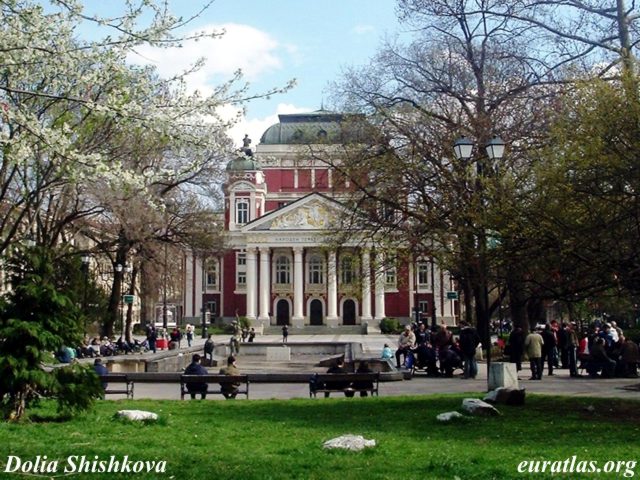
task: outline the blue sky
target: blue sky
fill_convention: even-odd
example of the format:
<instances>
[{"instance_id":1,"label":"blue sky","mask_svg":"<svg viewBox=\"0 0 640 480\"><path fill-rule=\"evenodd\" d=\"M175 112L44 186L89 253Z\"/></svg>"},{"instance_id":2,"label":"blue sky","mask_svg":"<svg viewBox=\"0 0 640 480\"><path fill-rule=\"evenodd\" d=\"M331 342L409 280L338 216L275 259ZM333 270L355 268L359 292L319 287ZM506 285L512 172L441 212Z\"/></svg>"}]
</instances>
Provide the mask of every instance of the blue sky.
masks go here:
<instances>
[{"instance_id":1,"label":"blue sky","mask_svg":"<svg viewBox=\"0 0 640 480\"><path fill-rule=\"evenodd\" d=\"M256 145L262 132L277 120L276 114L318 110L327 95L327 84L337 78L343 66L366 64L386 34L392 35L399 30L395 13L395 0L325 0L321 2L304 0L216 0L207 11L190 25L189 29L219 29L224 26L228 34L220 40L187 44L177 52L158 51L151 49L141 51L142 61L156 65L162 74L169 74L201 56L207 57L207 63L202 71L190 80L191 87L206 91L229 77L236 68L242 68L255 93L284 84L295 77L298 85L288 93L248 104L246 117L232 132L233 139L239 144L244 133L248 133ZM199 0L173 0L171 4L174 14L189 16L195 13L203 3ZM86 0L88 10L94 2Z\"/></svg>"}]
</instances>

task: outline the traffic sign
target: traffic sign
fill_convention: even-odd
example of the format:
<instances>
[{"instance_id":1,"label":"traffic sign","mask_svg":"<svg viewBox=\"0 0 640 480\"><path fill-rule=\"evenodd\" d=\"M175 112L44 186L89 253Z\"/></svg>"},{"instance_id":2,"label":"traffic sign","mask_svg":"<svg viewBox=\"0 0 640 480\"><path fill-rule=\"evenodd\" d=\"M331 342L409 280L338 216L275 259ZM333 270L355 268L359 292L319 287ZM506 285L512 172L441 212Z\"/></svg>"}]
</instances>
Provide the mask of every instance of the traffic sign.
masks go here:
<instances>
[{"instance_id":1,"label":"traffic sign","mask_svg":"<svg viewBox=\"0 0 640 480\"><path fill-rule=\"evenodd\" d=\"M123 303L128 304L133 304L135 299L135 296L133 295L123 295Z\"/></svg>"}]
</instances>

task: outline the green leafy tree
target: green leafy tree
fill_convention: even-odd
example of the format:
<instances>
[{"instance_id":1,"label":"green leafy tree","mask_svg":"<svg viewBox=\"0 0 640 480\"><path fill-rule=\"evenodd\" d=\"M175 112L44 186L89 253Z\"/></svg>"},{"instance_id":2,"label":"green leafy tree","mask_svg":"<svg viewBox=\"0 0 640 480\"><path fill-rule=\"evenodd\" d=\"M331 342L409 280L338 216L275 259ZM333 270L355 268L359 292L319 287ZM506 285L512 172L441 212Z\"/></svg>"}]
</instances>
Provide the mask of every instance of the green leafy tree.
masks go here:
<instances>
[{"instance_id":1,"label":"green leafy tree","mask_svg":"<svg viewBox=\"0 0 640 480\"><path fill-rule=\"evenodd\" d=\"M55 352L65 345L76 345L79 340L79 312L73 302L56 288L53 256L51 251L41 248L20 249L9 259L8 266L12 288L1 301L0 308L0 377L0 398L5 418L12 420L20 420L32 402L43 396L56 396L61 413L89 407L94 399L100 395L100 386L97 376L87 367L76 365L55 370L53 374L42 368L48 352Z\"/></svg>"}]
</instances>

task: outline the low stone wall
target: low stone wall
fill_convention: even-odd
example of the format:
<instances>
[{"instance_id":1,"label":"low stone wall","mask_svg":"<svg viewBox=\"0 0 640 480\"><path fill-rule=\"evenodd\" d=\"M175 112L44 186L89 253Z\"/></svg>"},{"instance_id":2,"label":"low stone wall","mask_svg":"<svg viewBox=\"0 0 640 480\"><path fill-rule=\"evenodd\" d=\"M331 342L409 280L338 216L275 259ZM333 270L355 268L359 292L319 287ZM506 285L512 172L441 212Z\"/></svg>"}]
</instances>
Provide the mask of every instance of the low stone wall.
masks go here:
<instances>
[{"instance_id":1,"label":"low stone wall","mask_svg":"<svg viewBox=\"0 0 640 480\"><path fill-rule=\"evenodd\" d=\"M333 355L345 353L346 358L352 358L352 355L357 355L362 353L362 346L358 343L337 343L333 342L321 343L302 343L289 342L283 345L290 349L292 355ZM254 355L267 356L267 348L281 347L283 344L274 343L248 342L240 343L240 355ZM228 344L216 344L214 351L215 355L223 357L229 355L229 348Z\"/></svg>"},{"instance_id":2,"label":"low stone wall","mask_svg":"<svg viewBox=\"0 0 640 480\"><path fill-rule=\"evenodd\" d=\"M106 360L105 363L110 372L119 373L134 373L147 372L151 373L172 372L179 372L191 363L192 353L201 353L202 347L192 347L188 349L163 351L144 358L132 356L128 357L121 357L116 360ZM345 362L349 363L361 358L363 354L361 343L343 343L327 342L310 344L292 342L286 344L285 348L289 350L289 357L299 355L329 356L344 355ZM282 344L274 343L246 342L240 344L240 356L260 356L267 357L269 348L273 355L274 349L283 349ZM213 352L219 364L225 364L230 351L228 344L217 344Z\"/></svg>"}]
</instances>

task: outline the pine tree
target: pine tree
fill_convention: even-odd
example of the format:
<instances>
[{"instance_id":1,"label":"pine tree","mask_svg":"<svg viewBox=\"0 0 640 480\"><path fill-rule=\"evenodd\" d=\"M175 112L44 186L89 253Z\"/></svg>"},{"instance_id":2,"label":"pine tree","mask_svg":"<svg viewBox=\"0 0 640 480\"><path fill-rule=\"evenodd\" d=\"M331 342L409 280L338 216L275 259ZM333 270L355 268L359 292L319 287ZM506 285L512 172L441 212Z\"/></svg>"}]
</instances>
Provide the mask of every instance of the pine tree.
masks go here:
<instances>
[{"instance_id":1,"label":"pine tree","mask_svg":"<svg viewBox=\"0 0 640 480\"><path fill-rule=\"evenodd\" d=\"M0 302L0 402L5 418L19 421L32 401L44 396L57 397L60 412L67 412L88 408L100 394L100 386L98 378L89 367L75 365L48 372L43 367L49 352L56 352L65 345L77 345L80 339L79 311L70 299L56 288L53 254L42 247L18 248L8 261L7 269L10 275L11 289Z\"/></svg>"}]
</instances>

